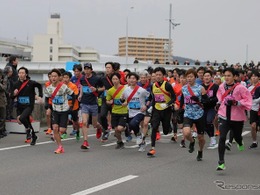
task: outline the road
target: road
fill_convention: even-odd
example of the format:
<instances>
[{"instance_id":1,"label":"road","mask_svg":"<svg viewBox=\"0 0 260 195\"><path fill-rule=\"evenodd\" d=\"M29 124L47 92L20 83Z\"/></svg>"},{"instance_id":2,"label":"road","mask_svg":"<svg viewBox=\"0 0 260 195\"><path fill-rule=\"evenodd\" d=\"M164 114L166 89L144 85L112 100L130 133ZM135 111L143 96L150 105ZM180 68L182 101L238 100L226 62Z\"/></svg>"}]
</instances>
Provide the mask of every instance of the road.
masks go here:
<instances>
[{"instance_id":1,"label":"road","mask_svg":"<svg viewBox=\"0 0 260 195\"><path fill-rule=\"evenodd\" d=\"M26 194L39 195L45 194L52 195L88 194L103 195L141 195L145 194L154 195L189 194L197 195L198 194L260 194L260 149L251 150L247 149L251 142L250 129L248 123L244 129L244 142L246 146L246 151L239 152L234 143L231 151L226 153L226 170L222 172L215 171L217 165L218 157L217 149L211 150L205 149L203 161L199 162L196 161L196 152L190 154L187 148L179 148L180 136L177 143L170 142L171 135L163 136L156 146L157 153L155 158L146 158L146 152L138 152L134 141L130 143L126 144L127 148L120 150L115 150L115 137L111 135L108 142L103 143L96 139L94 129L90 131L89 143L91 148L87 151L81 151L80 146L83 141L77 142L74 138L70 138L62 142L66 153L58 155L53 153L56 148L55 142L50 141L49 137L42 132L38 133L39 139L37 146L30 146L23 143L24 135L10 134L5 138L0 140L0 160L1 164L0 169L0 195L22 195ZM207 145L209 140L206 135ZM147 150L151 147L149 144ZM70 132L71 128L67 130Z\"/></svg>"}]
</instances>

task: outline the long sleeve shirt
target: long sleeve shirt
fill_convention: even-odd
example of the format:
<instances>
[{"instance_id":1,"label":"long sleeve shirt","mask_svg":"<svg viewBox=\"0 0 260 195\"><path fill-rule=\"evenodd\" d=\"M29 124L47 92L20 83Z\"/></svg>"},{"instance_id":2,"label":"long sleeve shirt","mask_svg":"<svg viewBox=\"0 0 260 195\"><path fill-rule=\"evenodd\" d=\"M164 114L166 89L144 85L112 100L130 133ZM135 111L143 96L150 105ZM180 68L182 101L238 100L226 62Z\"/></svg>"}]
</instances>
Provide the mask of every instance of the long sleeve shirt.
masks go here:
<instances>
[{"instance_id":1,"label":"long sleeve shirt","mask_svg":"<svg viewBox=\"0 0 260 195\"><path fill-rule=\"evenodd\" d=\"M230 120L233 121L246 121L247 117L246 118L245 110L250 110L252 106L252 96L248 89L244 86L240 84L235 87L230 94L228 94L222 101L222 97L226 90L225 87L225 85L227 84L223 83L219 86L219 89L217 93L217 97L220 104L220 106L218 112L219 117L225 120L226 118L227 120L226 106L225 102L230 99L238 101L238 105L234 106L231 106L231 116Z\"/></svg>"}]
</instances>

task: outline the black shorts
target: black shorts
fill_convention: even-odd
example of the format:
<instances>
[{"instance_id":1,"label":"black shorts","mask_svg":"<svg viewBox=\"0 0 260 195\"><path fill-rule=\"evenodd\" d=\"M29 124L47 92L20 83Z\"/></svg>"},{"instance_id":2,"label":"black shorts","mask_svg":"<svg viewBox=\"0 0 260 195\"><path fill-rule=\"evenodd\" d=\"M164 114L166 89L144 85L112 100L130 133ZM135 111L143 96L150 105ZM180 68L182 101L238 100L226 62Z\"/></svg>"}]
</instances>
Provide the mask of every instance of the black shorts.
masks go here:
<instances>
[{"instance_id":1,"label":"black shorts","mask_svg":"<svg viewBox=\"0 0 260 195\"><path fill-rule=\"evenodd\" d=\"M250 124L254 123L254 122L258 124L259 120L258 111L256 111L250 110Z\"/></svg>"},{"instance_id":2,"label":"black shorts","mask_svg":"<svg viewBox=\"0 0 260 195\"><path fill-rule=\"evenodd\" d=\"M184 118L184 110L182 109L180 110L178 110L177 113L177 124L183 124Z\"/></svg>"},{"instance_id":3,"label":"black shorts","mask_svg":"<svg viewBox=\"0 0 260 195\"><path fill-rule=\"evenodd\" d=\"M114 128L118 126L120 126L125 127L127 122L128 114L113 114L112 112L111 117L111 122L112 128Z\"/></svg>"},{"instance_id":4,"label":"black shorts","mask_svg":"<svg viewBox=\"0 0 260 195\"><path fill-rule=\"evenodd\" d=\"M63 128L67 128L68 116L68 111L62 112L53 111L52 114L52 122L53 126L54 124L58 125L58 126Z\"/></svg>"},{"instance_id":5,"label":"black shorts","mask_svg":"<svg viewBox=\"0 0 260 195\"><path fill-rule=\"evenodd\" d=\"M151 120L152 128L154 129L158 129L160 125L160 122L162 122L163 132L166 136L170 131L171 133L171 126L170 122L171 122L172 111L170 107L169 107L164 110L158 110L154 108Z\"/></svg>"},{"instance_id":6,"label":"black shorts","mask_svg":"<svg viewBox=\"0 0 260 195\"><path fill-rule=\"evenodd\" d=\"M78 110L72 110L74 111L69 111L69 113L71 116L71 118L73 122L78 122L79 117L78 116Z\"/></svg>"},{"instance_id":7,"label":"black shorts","mask_svg":"<svg viewBox=\"0 0 260 195\"><path fill-rule=\"evenodd\" d=\"M189 127L191 128L193 124L195 124L197 131L197 133L203 135L204 133L205 124L205 120L203 116L200 118L195 120L185 117L184 118L183 123L183 127Z\"/></svg>"}]
</instances>

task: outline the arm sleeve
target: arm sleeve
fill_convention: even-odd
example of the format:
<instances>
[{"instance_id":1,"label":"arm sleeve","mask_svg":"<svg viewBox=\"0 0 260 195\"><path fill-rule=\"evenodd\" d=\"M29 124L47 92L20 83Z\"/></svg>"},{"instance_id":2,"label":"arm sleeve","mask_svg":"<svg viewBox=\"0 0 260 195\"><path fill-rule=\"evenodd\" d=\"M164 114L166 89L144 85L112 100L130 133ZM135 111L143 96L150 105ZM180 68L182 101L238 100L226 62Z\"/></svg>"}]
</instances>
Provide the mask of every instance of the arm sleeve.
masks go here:
<instances>
[{"instance_id":1,"label":"arm sleeve","mask_svg":"<svg viewBox=\"0 0 260 195\"><path fill-rule=\"evenodd\" d=\"M252 106L252 96L250 92L246 89L247 88L241 85L243 87L238 87L240 88L236 87L239 88L234 90L239 90L241 94L241 98L242 97L240 101L239 99L239 102L241 105L242 106L247 110L250 110Z\"/></svg>"},{"instance_id":2,"label":"arm sleeve","mask_svg":"<svg viewBox=\"0 0 260 195\"><path fill-rule=\"evenodd\" d=\"M168 83L165 84L165 89L169 92L171 96L171 100L167 103L168 106L174 103L175 103L176 97L176 96L171 85Z\"/></svg>"}]
</instances>

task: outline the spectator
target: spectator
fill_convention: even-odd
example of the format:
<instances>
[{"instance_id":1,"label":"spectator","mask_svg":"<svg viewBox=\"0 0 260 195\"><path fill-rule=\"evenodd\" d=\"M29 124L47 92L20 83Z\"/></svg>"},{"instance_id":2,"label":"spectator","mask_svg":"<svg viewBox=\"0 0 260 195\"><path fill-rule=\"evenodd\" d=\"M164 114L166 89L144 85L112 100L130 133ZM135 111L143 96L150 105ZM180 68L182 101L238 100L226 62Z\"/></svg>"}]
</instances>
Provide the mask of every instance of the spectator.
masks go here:
<instances>
[{"instance_id":1,"label":"spectator","mask_svg":"<svg viewBox=\"0 0 260 195\"><path fill-rule=\"evenodd\" d=\"M6 113L6 96L5 92L6 94L7 82L7 78L8 77L4 76L2 69L0 69L0 138L4 138L2 137L6 136L5 121L6 115L5 117Z\"/></svg>"},{"instance_id":2,"label":"spectator","mask_svg":"<svg viewBox=\"0 0 260 195\"><path fill-rule=\"evenodd\" d=\"M6 120L10 120L14 118L12 115L13 109L13 99L11 98L11 94L13 86L13 83L11 79L13 74L13 72L12 67L8 66L7 65L4 69L4 75L6 75L7 79L6 97L7 98L6 113Z\"/></svg>"}]
</instances>

